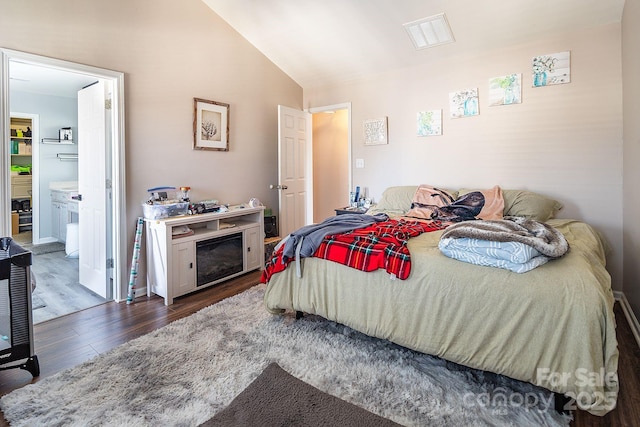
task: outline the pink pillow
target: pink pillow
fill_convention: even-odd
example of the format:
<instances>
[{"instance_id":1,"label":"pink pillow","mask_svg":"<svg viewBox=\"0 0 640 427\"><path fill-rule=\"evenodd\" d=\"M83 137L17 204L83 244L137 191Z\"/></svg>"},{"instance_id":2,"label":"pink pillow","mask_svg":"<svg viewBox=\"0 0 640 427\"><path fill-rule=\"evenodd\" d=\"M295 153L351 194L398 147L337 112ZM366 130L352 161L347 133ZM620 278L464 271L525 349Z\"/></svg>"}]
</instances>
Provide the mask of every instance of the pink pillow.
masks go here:
<instances>
[{"instance_id":1,"label":"pink pillow","mask_svg":"<svg viewBox=\"0 0 640 427\"><path fill-rule=\"evenodd\" d=\"M412 200L411 208L406 214L406 216L422 219L432 219L438 210L438 208L446 206L454 202L455 200L451 194L444 190L439 189L429 185L421 184L416 190Z\"/></svg>"}]
</instances>

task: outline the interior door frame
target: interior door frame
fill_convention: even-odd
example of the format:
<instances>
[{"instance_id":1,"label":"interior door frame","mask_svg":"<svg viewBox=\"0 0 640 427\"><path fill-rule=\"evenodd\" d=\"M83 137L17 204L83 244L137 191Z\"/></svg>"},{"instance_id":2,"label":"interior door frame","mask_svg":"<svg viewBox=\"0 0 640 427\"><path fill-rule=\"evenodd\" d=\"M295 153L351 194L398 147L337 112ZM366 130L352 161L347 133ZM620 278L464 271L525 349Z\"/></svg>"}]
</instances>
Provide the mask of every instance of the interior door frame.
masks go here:
<instances>
[{"instance_id":1,"label":"interior door frame","mask_svg":"<svg viewBox=\"0 0 640 427\"><path fill-rule=\"evenodd\" d=\"M324 106L308 108L307 111L312 114L347 109L347 116L348 124L347 122L348 152L347 156L348 166L348 188L343 189L344 193L348 195L353 190L353 183L352 144L352 106L351 102L342 103ZM313 177L311 177L311 186L313 189ZM310 195L313 199L313 190Z\"/></svg>"},{"instance_id":2,"label":"interior door frame","mask_svg":"<svg viewBox=\"0 0 640 427\"><path fill-rule=\"evenodd\" d=\"M28 53L4 48L0 49L0 176L9 177L10 171L10 138L8 130L10 125L10 113L9 90L10 86L9 65L11 61L17 61L101 78L112 82L112 94L111 105L113 120L111 127L112 137L110 170L112 179L111 228L111 241L113 252L113 296L116 301L124 301L127 296L126 283L127 285L127 243L125 167L125 146L124 73ZM10 205L10 180L4 179L0 189L0 235L10 235L11 228Z\"/></svg>"}]
</instances>

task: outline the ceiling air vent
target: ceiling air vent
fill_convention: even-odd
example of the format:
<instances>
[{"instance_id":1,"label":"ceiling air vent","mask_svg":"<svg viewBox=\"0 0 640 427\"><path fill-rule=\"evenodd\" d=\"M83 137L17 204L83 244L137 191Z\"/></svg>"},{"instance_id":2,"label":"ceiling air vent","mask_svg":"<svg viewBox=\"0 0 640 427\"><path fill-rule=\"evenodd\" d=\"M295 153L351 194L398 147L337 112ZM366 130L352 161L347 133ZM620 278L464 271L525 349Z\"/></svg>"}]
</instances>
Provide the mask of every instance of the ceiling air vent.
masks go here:
<instances>
[{"instance_id":1,"label":"ceiling air vent","mask_svg":"<svg viewBox=\"0 0 640 427\"><path fill-rule=\"evenodd\" d=\"M403 25L413 43L416 50L432 47L453 42L454 38L444 13L432 16L404 24Z\"/></svg>"}]
</instances>

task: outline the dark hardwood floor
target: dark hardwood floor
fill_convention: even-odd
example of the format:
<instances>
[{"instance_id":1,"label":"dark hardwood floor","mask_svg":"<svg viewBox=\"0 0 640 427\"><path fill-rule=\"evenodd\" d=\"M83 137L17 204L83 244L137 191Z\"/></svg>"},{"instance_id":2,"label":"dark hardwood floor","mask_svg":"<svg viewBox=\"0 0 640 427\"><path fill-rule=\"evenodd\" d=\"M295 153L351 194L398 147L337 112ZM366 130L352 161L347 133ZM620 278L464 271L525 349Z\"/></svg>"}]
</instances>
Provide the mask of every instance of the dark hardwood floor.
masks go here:
<instances>
[{"instance_id":1,"label":"dark hardwood floor","mask_svg":"<svg viewBox=\"0 0 640 427\"><path fill-rule=\"evenodd\" d=\"M41 376L33 380L28 372L18 369L13 369L0 372L0 396L13 390L81 363L120 344L148 333L178 319L188 316L205 307L250 288L258 283L260 272L253 272L217 286L177 299L172 306L165 306L162 299L155 296L150 298L140 297L132 304L111 302L38 324L34 326L35 348L40 362ZM575 411L572 426L640 426L640 350L620 306L617 302L615 308L620 355L619 368L620 392L616 409L602 418L593 416L583 411ZM0 416L0 427L9 424Z\"/></svg>"}]
</instances>

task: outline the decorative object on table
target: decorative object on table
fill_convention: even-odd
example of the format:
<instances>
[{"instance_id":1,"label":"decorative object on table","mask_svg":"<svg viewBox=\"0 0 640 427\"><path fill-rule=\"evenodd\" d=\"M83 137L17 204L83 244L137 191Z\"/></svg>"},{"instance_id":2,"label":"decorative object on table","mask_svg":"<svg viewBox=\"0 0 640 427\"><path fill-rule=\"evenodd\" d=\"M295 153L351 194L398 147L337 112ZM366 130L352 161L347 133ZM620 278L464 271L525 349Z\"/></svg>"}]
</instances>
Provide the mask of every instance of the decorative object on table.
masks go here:
<instances>
[{"instance_id":1,"label":"decorative object on table","mask_svg":"<svg viewBox=\"0 0 640 427\"><path fill-rule=\"evenodd\" d=\"M182 202L189 202L190 200L190 195L189 195L191 187L187 186L181 186L180 189L179 197Z\"/></svg>"},{"instance_id":2,"label":"decorative object on table","mask_svg":"<svg viewBox=\"0 0 640 427\"><path fill-rule=\"evenodd\" d=\"M201 150L206 150L229 151L229 104L206 100L198 98L194 98L194 149Z\"/></svg>"},{"instance_id":3,"label":"decorative object on table","mask_svg":"<svg viewBox=\"0 0 640 427\"><path fill-rule=\"evenodd\" d=\"M428 110L430 111L417 112L417 136L437 136L442 135L442 110Z\"/></svg>"},{"instance_id":4,"label":"decorative object on table","mask_svg":"<svg viewBox=\"0 0 640 427\"><path fill-rule=\"evenodd\" d=\"M459 118L479 115L478 98L478 89L475 88L463 90L449 93L450 105L450 118Z\"/></svg>"},{"instance_id":5,"label":"decorative object on table","mask_svg":"<svg viewBox=\"0 0 640 427\"><path fill-rule=\"evenodd\" d=\"M537 87L553 85L559 84L570 83L570 51L537 56L532 59L532 86Z\"/></svg>"},{"instance_id":6,"label":"decorative object on table","mask_svg":"<svg viewBox=\"0 0 640 427\"><path fill-rule=\"evenodd\" d=\"M146 190L150 194L149 197L148 202L159 202L166 201L170 198L169 196L171 191L175 190L176 188L172 186L162 186L158 187L154 187Z\"/></svg>"},{"instance_id":7,"label":"decorative object on table","mask_svg":"<svg viewBox=\"0 0 640 427\"><path fill-rule=\"evenodd\" d=\"M367 120L364 121L364 145L379 145L388 144L388 132L387 117L385 117Z\"/></svg>"},{"instance_id":8,"label":"decorative object on table","mask_svg":"<svg viewBox=\"0 0 640 427\"><path fill-rule=\"evenodd\" d=\"M356 185L355 191L349 193L349 207L354 208L354 209L358 207L359 201L361 197L360 191L360 187Z\"/></svg>"},{"instance_id":9,"label":"decorative object on table","mask_svg":"<svg viewBox=\"0 0 640 427\"><path fill-rule=\"evenodd\" d=\"M260 201L258 198L251 198L249 201L249 206L252 207L257 207L264 206Z\"/></svg>"},{"instance_id":10,"label":"decorative object on table","mask_svg":"<svg viewBox=\"0 0 640 427\"><path fill-rule=\"evenodd\" d=\"M494 106L516 104L521 103L521 95L522 91L521 86L521 74L516 73L504 76L496 77L489 79L489 106Z\"/></svg>"},{"instance_id":11,"label":"decorative object on table","mask_svg":"<svg viewBox=\"0 0 640 427\"><path fill-rule=\"evenodd\" d=\"M65 127L60 129L59 134L59 139L62 141L71 141L73 140L72 133L72 129L69 127Z\"/></svg>"},{"instance_id":12,"label":"decorative object on table","mask_svg":"<svg viewBox=\"0 0 640 427\"><path fill-rule=\"evenodd\" d=\"M176 193L176 187L164 186L162 187L156 187L148 189L149 196L147 201L142 204L144 218L151 219L159 219L173 216L186 215L188 212L189 206L189 202L182 201Z\"/></svg>"},{"instance_id":13,"label":"decorative object on table","mask_svg":"<svg viewBox=\"0 0 640 427\"><path fill-rule=\"evenodd\" d=\"M198 214L214 212L219 212L223 206L220 205L218 200L212 199L214 200L208 200L196 202L190 204L189 209L189 214Z\"/></svg>"}]
</instances>

